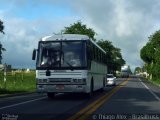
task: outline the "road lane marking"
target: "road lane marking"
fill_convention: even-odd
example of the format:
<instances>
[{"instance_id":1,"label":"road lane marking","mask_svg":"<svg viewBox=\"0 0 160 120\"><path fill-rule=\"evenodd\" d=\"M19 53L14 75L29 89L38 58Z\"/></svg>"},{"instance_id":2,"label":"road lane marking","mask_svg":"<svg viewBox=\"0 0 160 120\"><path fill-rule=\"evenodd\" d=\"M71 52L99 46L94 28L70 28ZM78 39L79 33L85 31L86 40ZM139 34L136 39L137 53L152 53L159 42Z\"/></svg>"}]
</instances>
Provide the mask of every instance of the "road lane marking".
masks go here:
<instances>
[{"instance_id":1,"label":"road lane marking","mask_svg":"<svg viewBox=\"0 0 160 120\"><path fill-rule=\"evenodd\" d=\"M160 98L148 87L145 83L144 84L140 78L138 79L149 92L159 101L160 101Z\"/></svg>"},{"instance_id":2,"label":"road lane marking","mask_svg":"<svg viewBox=\"0 0 160 120\"><path fill-rule=\"evenodd\" d=\"M24 104L36 101L41 100L47 97L42 97L40 98L39 98L27 101L18 103L17 104L7 105L9 106L0 107L0 110L8 108L13 107Z\"/></svg>"},{"instance_id":3,"label":"road lane marking","mask_svg":"<svg viewBox=\"0 0 160 120\"><path fill-rule=\"evenodd\" d=\"M32 92L34 93L26 93L25 95L25 93L21 95L22 94L18 95L12 95L14 96L10 95L12 96L6 96L11 94L0 95L0 97L3 97L3 99L1 100L10 99L23 98L25 98L29 96L30 97L38 97L39 95L39 97L43 95L44 97L44 94L39 94Z\"/></svg>"},{"instance_id":4,"label":"road lane marking","mask_svg":"<svg viewBox=\"0 0 160 120\"><path fill-rule=\"evenodd\" d=\"M90 104L86 107L81 110L69 118L68 120L84 120L86 119L95 111L103 104L108 100L109 100L109 98L121 88L125 85L127 84L127 82L131 79L129 78L117 86L109 92L108 92L98 99L92 103Z\"/></svg>"}]
</instances>

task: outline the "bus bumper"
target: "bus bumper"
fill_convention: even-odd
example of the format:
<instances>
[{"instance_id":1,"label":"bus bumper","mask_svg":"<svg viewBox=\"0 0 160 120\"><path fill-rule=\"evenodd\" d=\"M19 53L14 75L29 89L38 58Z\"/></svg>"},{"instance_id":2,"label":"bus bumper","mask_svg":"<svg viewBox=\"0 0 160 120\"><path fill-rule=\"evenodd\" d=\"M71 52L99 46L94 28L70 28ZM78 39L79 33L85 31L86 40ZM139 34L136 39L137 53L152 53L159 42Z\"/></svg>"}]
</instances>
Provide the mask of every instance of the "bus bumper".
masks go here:
<instances>
[{"instance_id":1,"label":"bus bumper","mask_svg":"<svg viewBox=\"0 0 160 120\"><path fill-rule=\"evenodd\" d=\"M88 93L89 92L89 88L88 90L86 85L42 85L38 84L37 87L37 92L44 93L50 92L61 93Z\"/></svg>"}]
</instances>

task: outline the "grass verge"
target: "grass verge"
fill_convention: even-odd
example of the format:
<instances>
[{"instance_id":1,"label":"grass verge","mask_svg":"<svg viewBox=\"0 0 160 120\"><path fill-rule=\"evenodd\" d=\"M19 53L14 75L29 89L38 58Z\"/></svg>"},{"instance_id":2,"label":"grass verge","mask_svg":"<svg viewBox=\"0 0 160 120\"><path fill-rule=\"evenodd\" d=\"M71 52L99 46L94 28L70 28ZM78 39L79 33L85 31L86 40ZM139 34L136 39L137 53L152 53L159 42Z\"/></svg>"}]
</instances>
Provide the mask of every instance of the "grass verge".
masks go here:
<instances>
[{"instance_id":1,"label":"grass verge","mask_svg":"<svg viewBox=\"0 0 160 120\"><path fill-rule=\"evenodd\" d=\"M36 88L35 73L36 72L26 72L28 73L22 72L13 72L7 73L6 80L6 82L4 82L4 76L2 72L0 72L0 96L1 96L5 94L12 94L19 93L34 92Z\"/></svg>"},{"instance_id":2,"label":"grass verge","mask_svg":"<svg viewBox=\"0 0 160 120\"><path fill-rule=\"evenodd\" d=\"M160 79L151 79L153 80L148 80L151 82L156 85L160 86Z\"/></svg>"}]
</instances>

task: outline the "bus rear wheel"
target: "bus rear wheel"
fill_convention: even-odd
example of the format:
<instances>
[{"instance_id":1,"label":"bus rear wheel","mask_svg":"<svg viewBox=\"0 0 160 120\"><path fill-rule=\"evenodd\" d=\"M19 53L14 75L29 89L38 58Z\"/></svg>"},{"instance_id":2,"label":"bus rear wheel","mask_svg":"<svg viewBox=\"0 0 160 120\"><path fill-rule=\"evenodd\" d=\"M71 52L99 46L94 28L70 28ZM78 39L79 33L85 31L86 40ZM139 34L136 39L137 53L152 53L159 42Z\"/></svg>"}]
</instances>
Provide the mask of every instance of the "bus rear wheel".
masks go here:
<instances>
[{"instance_id":1,"label":"bus rear wheel","mask_svg":"<svg viewBox=\"0 0 160 120\"><path fill-rule=\"evenodd\" d=\"M48 98L54 98L55 97L55 93L53 92L48 92L47 94Z\"/></svg>"}]
</instances>

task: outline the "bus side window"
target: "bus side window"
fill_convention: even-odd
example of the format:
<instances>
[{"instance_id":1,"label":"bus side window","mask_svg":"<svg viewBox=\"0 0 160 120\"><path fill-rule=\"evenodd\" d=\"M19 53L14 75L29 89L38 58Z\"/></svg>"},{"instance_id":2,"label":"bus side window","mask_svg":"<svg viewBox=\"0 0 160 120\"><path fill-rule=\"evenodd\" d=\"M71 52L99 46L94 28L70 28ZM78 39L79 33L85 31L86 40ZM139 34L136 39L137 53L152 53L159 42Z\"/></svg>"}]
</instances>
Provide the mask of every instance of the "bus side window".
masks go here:
<instances>
[{"instance_id":1,"label":"bus side window","mask_svg":"<svg viewBox=\"0 0 160 120\"><path fill-rule=\"evenodd\" d=\"M98 49L96 47L95 51L96 50L95 52L96 56L96 61L98 61Z\"/></svg>"},{"instance_id":2,"label":"bus side window","mask_svg":"<svg viewBox=\"0 0 160 120\"><path fill-rule=\"evenodd\" d=\"M91 46L88 45L87 50L87 55L89 60L92 60L93 58L93 54L94 52Z\"/></svg>"}]
</instances>

